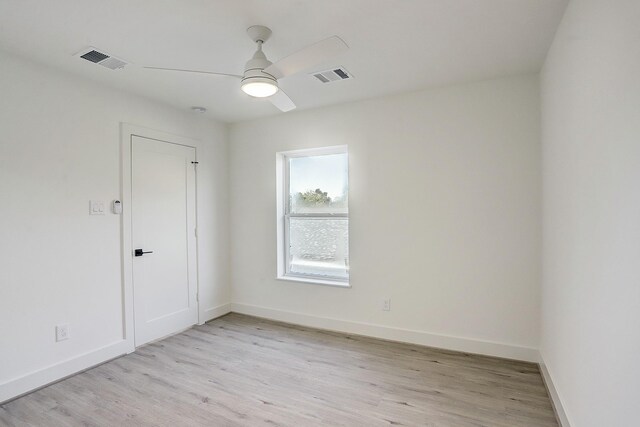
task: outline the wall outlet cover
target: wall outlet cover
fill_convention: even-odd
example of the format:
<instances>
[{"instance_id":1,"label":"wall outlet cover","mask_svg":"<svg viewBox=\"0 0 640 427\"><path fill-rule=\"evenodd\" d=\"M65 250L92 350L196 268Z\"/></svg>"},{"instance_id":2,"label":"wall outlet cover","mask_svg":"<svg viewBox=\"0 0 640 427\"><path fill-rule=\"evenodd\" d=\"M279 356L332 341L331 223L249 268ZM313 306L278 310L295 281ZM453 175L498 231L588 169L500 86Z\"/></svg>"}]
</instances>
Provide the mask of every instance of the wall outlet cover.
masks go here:
<instances>
[{"instance_id":1,"label":"wall outlet cover","mask_svg":"<svg viewBox=\"0 0 640 427\"><path fill-rule=\"evenodd\" d=\"M56 341L58 342L63 341L69 339L69 328L68 324L62 324L56 326Z\"/></svg>"}]
</instances>

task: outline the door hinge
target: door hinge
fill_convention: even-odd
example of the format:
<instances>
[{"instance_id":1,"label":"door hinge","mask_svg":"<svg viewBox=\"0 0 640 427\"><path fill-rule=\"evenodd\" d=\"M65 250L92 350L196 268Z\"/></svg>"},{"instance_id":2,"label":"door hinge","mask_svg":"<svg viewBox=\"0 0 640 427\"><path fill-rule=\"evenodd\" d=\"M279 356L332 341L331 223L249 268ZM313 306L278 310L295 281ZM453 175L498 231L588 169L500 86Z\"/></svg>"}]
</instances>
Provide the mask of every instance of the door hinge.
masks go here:
<instances>
[{"instance_id":1,"label":"door hinge","mask_svg":"<svg viewBox=\"0 0 640 427\"><path fill-rule=\"evenodd\" d=\"M194 228L194 236L197 237L198 237L198 235L197 228Z\"/></svg>"},{"instance_id":2,"label":"door hinge","mask_svg":"<svg viewBox=\"0 0 640 427\"><path fill-rule=\"evenodd\" d=\"M196 293L196 301L199 302L199 293Z\"/></svg>"}]
</instances>

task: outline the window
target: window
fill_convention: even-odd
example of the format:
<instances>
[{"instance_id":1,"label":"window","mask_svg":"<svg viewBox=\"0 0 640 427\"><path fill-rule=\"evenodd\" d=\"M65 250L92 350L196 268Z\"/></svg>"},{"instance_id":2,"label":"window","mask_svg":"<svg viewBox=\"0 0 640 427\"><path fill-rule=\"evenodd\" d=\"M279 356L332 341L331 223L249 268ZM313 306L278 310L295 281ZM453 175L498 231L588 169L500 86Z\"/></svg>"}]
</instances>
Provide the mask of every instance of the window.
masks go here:
<instances>
[{"instance_id":1,"label":"window","mask_svg":"<svg viewBox=\"0 0 640 427\"><path fill-rule=\"evenodd\" d=\"M348 158L346 146L278 153L278 278L342 286L348 286L349 273Z\"/></svg>"}]
</instances>

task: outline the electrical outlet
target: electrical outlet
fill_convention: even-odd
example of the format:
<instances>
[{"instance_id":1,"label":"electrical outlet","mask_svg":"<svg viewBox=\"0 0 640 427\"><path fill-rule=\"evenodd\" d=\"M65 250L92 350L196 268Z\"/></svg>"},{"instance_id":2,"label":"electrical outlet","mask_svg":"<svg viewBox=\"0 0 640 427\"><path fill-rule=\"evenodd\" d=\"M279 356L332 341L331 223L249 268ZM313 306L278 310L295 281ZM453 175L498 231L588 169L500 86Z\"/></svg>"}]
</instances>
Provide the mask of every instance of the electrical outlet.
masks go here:
<instances>
[{"instance_id":1,"label":"electrical outlet","mask_svg":"<svg viewBox=\"0 0 640 427\"><path fill-rule=\"evenodd\" d=\"M57 325L55 329L56 331L56 341L58 342L63 341L69 339L69 328L68 324L64 324L60 325Z\"/></svg>"},{"instance_id":2,"label":"electrical outlet","mask_svg":"<svg viewBox=\"0 0 640 427\"><path fill-rule=\"evenodd\" d=\"M391 299L389 298L383 300L382 310L385 311L390 311L391 307Z\"/></svg>"}]
</instances>

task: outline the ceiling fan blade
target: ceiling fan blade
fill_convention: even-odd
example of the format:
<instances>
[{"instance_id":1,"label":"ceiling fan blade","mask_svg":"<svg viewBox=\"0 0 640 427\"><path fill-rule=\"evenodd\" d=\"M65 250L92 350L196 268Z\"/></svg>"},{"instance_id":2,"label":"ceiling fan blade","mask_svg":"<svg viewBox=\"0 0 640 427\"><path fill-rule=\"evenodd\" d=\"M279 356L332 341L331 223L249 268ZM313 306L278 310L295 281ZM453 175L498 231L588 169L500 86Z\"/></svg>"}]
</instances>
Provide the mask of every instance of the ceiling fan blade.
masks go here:
<instances>
[{"instance_id":1,"label":"ceiling fan blade","mask_svg":"<svg viewBox=\"0 0 640 427\"><path fill-rule=\"evenodd\" d=\"M192 73L207 74L214 75L227 76L237 78L242 78L242 76L233 74L221 73L205 71L196 70L180 69L167 68L155 67L146 67L146 66L142 68L149 69L167 71L187 72Z\"/></svg>"},{"instance_id":2,"label":"ceiling fan blade","mask_svg":"<svg viewBox=\"0 0 640 427\"><path fill-rule=\"evenodd\" d=\"M296 107L292 100L288 96L281 88L276 93L268 98L272 103L274 105L279 109L284 112L286 112L295 109Z\"/></svg>"},{"instance_id":3,"label":"ceiling fan blade","mask_svg":"<svg viewBox=\"0 0 640 427\"><path fill-rule=\"evenodd\" d=\"M303 70L310 68L344 52L348 50L346 43L339 36L333 36L302 49L274 63L262 71L273 76L277 79L291 75Z\"/></svg>"}]
</instances>

